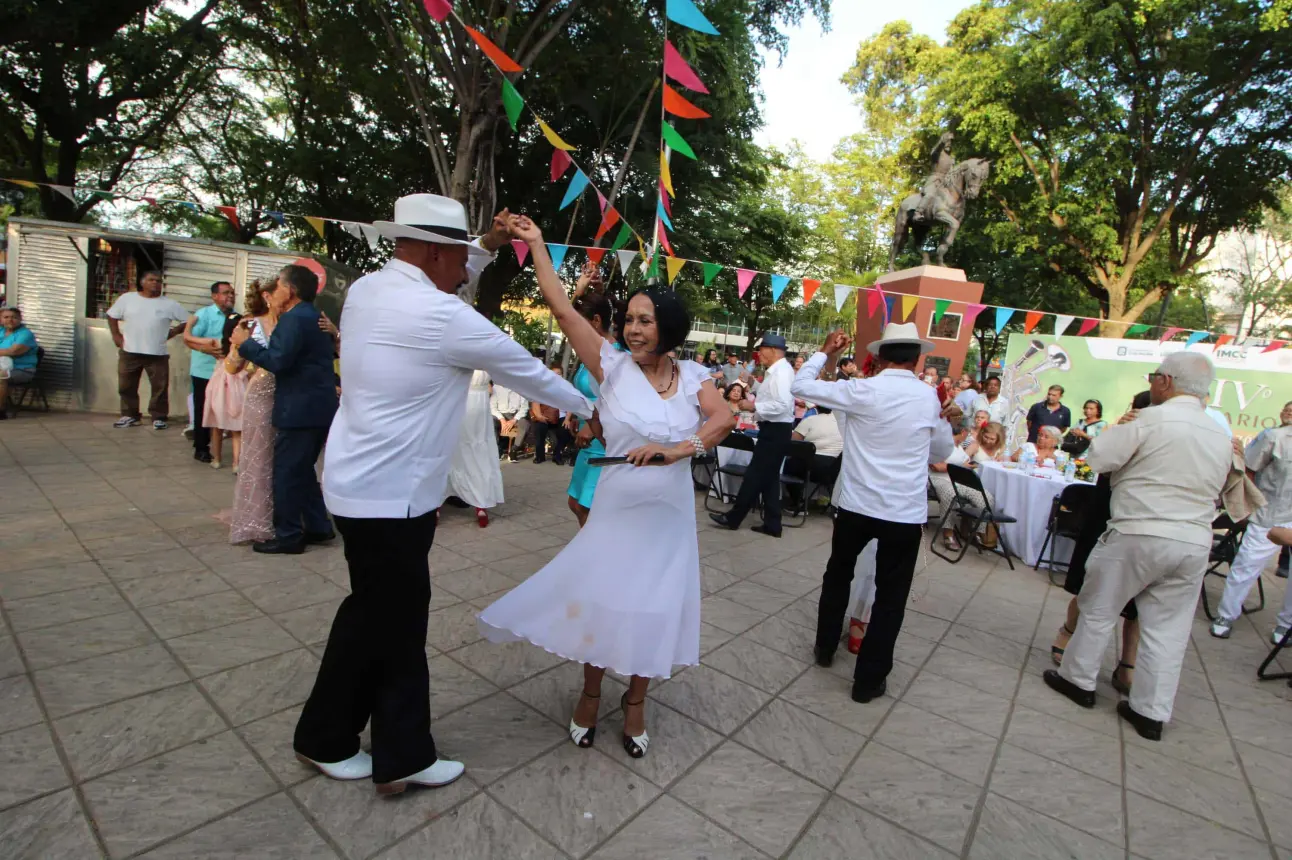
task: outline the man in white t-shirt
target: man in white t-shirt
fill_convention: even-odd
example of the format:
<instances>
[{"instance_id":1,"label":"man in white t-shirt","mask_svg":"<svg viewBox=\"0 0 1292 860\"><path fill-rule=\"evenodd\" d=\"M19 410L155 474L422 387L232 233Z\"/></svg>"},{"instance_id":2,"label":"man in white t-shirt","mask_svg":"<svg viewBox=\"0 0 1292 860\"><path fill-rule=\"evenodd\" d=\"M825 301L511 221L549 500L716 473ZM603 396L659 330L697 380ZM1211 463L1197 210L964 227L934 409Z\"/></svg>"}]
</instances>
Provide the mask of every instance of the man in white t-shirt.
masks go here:
<instances>
[{"instance_id":1,"label":"man in white t-shirt","mask_svg":"<svg viewBox=\"0 0 1292 860\"><path fill-rule=\"evenodd\" d=\"M147 271L140 277L137 292L128 292L119 296L107 312L108 323L114 342L119 350L118 375L121 416L113 425L118 428L137 426L141 423L140 403L138 390L141 374L147 372L151 390L148 408L155 430L166 430L169 411L168 392L169 373L168 340L183 332L189 315L178 302L162 296L163 280L161 271Z\"/></svg>"}]
</instances>

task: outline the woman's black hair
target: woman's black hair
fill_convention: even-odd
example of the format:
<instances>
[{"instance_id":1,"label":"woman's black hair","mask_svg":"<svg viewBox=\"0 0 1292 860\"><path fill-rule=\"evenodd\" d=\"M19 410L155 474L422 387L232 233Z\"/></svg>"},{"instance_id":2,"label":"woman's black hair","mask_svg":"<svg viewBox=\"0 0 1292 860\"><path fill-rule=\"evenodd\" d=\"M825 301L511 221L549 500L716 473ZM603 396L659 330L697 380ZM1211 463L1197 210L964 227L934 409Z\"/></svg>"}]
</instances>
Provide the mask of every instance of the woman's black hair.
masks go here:
<instances>
[{"instance_id":1,"label":"woman's black hair","mask_svg":"<svg viewBox=\"0 0 1292 860\"><path fill-rule=\"evenodd\" d=\"M608 298L604 293L592 292L586 292L573 303L575 310L585 319L591 322L594 317L600 318L603 329L608 333L614 321L614 311Z\"/></svg>"},{"instance_id":2,"label":"woman's black hair","mask_svg":"<svg viewBox=\"0 0 1292 860\"><path fill-rule=\"evenodd\" d=\"M228 314L225 319L222 340L222 346L223 352L227 355L231 349L231 334L243 318L241 314L234 312Z\"/></svg>"},{"instance_id":3,"label":"woman's black hair","mask_svg":"<svg viewBox=\"0 0 1292 860\"><path fill-rule=\"evenodd\" d=\"M1102 419L1102 403L1096 399L1089 399L1083 405L1083 410L1085 405L1094 404L1097 410L1097 419Z\"/></svg>"},{"instance_id":4,"label":"woman's black hair","mask_svg":"<svg viewBox=\"0 0 1292 860\"><path fill-rule=\"evenodd\" d=\"M1132 409L1143 409L1151 406L1151 392L1146 390L1138 393L1132 398Z\"/></svg>"},{"instance_id":5,"label":"woman's black hair","mask_svg":"<svg viewBox=\"0 0 1292 860\"><path fill-rule=\"evenodd\" d=\"M658 334L658 342L654 353L660 356L682 345L691 327L691 319L682 301L673 290L662 287L643 287L633 292L618 309L615 316L616 334L619 343L623 348L628 349L624 336L627 308L632 299L640 295L647 297L653 304Z\"/></svg>"}]
</instances>

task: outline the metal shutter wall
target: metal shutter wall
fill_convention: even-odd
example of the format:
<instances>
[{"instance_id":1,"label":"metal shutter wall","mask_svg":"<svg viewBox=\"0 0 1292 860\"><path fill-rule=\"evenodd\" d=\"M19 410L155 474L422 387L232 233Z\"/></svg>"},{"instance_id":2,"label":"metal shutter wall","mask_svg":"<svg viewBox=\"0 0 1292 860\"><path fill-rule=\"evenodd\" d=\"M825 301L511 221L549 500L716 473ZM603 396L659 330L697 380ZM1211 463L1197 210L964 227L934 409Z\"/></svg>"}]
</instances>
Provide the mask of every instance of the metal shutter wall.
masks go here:
<instances>
[{"instance_id":1,"label":"metal shutter wall","mask_svg":"<svg viewBox=\"0 0 1292 860\"><path fill-rule=\"evenodd\" d=\"M66 235L32 232L24 228L9 233L11 237L17 232L19 270L13 282L18 306L23 312L24 322L31 328L44 352L41 373L53 402L60 406L70 406L74 398L75 344L78 318L77 293L78 274L84 272L85 264L73 241Z\"/></svg>"},{"instance_id":2,"label":"metal shutter wall","mask_svg":"<svg viewBox=\"0 0 1292 860\"><path fill-rule=\"evenodd\" d=\"M164 244L165 295L180 303L186 310L193 312L211 303L210 285L218 280L235 283L236 251L232 249L169 241Z\"/></svg>"}]
</instances>

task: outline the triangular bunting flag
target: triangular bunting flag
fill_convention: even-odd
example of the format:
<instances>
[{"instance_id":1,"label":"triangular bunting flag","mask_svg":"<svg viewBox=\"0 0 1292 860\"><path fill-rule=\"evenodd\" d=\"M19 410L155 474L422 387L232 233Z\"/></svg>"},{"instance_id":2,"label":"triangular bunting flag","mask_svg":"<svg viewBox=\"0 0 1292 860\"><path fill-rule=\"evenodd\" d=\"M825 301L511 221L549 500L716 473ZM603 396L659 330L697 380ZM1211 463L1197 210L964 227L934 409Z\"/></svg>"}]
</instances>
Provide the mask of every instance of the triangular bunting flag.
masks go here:
<instances>
[{"instance_id":1,"label":"triangular bunting flag","mask_svg":"<svg viewBox=\"0 0 1292 860\"><path fill-rule=\"evenodd\" d=\"M803 302L805 305L810 302L821 284L820 280L804 278L802 282Z\"/></svg>"},{"instance_id":2,"label":"triangular bunting flag","mask_svg":"<svg viewBox=\"0 0 1292 860\"><path fill-rule=\"evenodd\" d=\"M695 92L708 94L709 92L694 71L681 56L671 42L666 40L664 47L664 72L667 77L673 79L683 86Z\"/></svg>"},{"instance_id":3,"label":"triangular bunting flag","mask_svg":"<svg viewBox=\"0 0 1292 860\"><path fill-rule=\"evenodd\" d=\"M711 114L694 105L670 86L663 84L663 107L666 112L685 119L701 119L710 118Z\"/></svg>"},{"instance_id":4,"label":"triangular bunting flag","mask_svg":"<svg viewBox=\"0 0 1292 860\"><path fill-rule=\"evenodd\" d=\"M1194 331L1189 335L1185 345L1186 349L1210 336L1210 332Z\"/></svg>"},{"instance_id":5,"label":"triangular bunting flag","mask_svg":"<svg viewBox=\"0 0 1292 860\"><path fill-rule=\"evenodd\" d=\"M61 185L52 185L48 186L72 202L76 202L73 194L72 187Z\"/></svg>"},{"instance_id":6,"label":"triangular bunting flag","mask_svg":"<svg viewBox=\"0 0 1292 860\"><path fill-rule=\"evenodd\" d=\"M1176 334L1184 330L1182 327L1168 327L1159 339L1159 344L1170 339Z\"/></svg>"},{"instance_id":7,"label":"triangular bunting flag","mask_svg":"<svg viewBox=\"0 0 1292 860\"><path fill-rule=\"evenodd\" d=\"M918 305L919 297L914 295L902 295L902 321L906 322L912 313Z\"/></svg>"},{"instance_id":8,"label":"triangular bunting flag","mask_svg":"<svg viewBox=\"0 0 1292 860\"><path fill-rule=\"evenodd\" d=\"M628 224L625 221L611 247L612 250L617 251L625 245L634 234Z\"/></svg>"},{"instance_id":9,"label":"triangular bunting flag","mask_svg":"<svg viewBox=\"0 0 1292 860\"><path fill-rule=\"evenodd\" d=\"M628 269L634 259L637 255L637 252L632 250L619 250L615 252L617 257L622 275L626 278L628 273Z\"/></svg>"},{"instance_id":10,"label":"triangular bunting flag","mask_svg":"<svg viewBox=\"0 0 1292 860\"><path fill-rule=\"evenodd\" d=\"M148 206L157 206L157 198L153 197L145 196L142 198ZM281 213L278 213L280 217L277 222L282 226ZM268 213L272 218L274 213Z\"/></svg>"},{"instance_id":11,"label":"triangular bunting flag","mask_svg":"<svg viewBox=\"0 0 1292 860\"><path fill-rule=\"evenodd\" d=\"M589 179L582 171L577 169L571 180L559 207L561 209L567 208L583 191L589 185Z\"/></svg>"},{"instance_id":12,"label":"triangular bunting flag","mask_svg":"<svg viewBox=\"0 0 1292 860\"><path fill-rule=\"evenodd\" d=\"M645 273L645 277L649 280L657 280L659 277L659 261L660 255L658 248L651 258L649 264Z\"/></svg>"},{"instance_id":13,"label":"triangular bunting flag","mask_svg":"<svg viewBox=\"0 0 1292 860\"><path fill-rule=\"evenodd\" d=\"M1146 324L1133 324L1126 332L1127 335L1132 335L1145 332L1149 330L1150 326Z\"/></svg>"},{"instance_id":14,"label":"triangular bunting flag","mask_svg":"<svg viewBox=\"0 0 1292 860\"><path fill-rule=\"evenodd\" d=\"M608 203L607 199L599 189L594 189L596 192L600 212L604 216Z\"/></svg>"},{"instance_id":15,"label":"triangular bunting flag","mask_svg":"<svg viewBox=\"0 0 1292 860\"><path fill-rule=\"evenodd\" d=\"M951 300L943 299L937 299L935 302L935 306L932 320L934 324L937 324L951 304Z\"/></svg>"},{"instance_id":16,"label":"triangular bunting flag","mask_svg":"<svg viewBox=\"0 0 1292 860\"><path fill-rule=\"evenodd\" d=\"M229 220L235 231L240 230L240 223L237 216L236 207L232 206L216 206L216 210L223 214ZM356 227L355 235L358 236L359 234Z\"/></svg>"},{"instance_id":17,"label":"triangular bunting flag","mask_svg":"<svg viewBox=\"0 0 1292 860\"><path fill-rule=\"evenodd\" d=\"M31 189L38 189L39 185L32 181L16 179L11 179L6 181L8 181L23 187Z\"/></svg>"},{"instance_id":18,"label":"triangular bunting flag","mask_svg":"<svg viewBox=\"0 0 1292 860\"><path fill-rule=\"evenodd\" d=\"M984 304L976 303L966 305L965 315L963 323L972 331L976 318L986 307Z\"/></svg>"},{"instance_id":19,"label":"triangular bunting flag","mask_svg":"<svg viewBox=\"0 0 1292 860\"><path fill-rule=\"evenodd\" d=\"M660 201L666 213L671 217L671 199L663 187L663 183L659 182Z\"/></svg>"},{"instance_id":20,"label":"triangular bunting flag","mask_svg":"<svg viewBox=\"0 0 1292 860\"><path fill-rule=\"evenodd\" d=\"M481 32L471 27L465 26L466 30L487 57L504 73L517 73L523 71L522 67L518 64L500 48Z\"/></svg>"},{"instance_id":21,"label":"triangular bunting flag","mask_svg":"<svg viewBox=\"0 0 1292 860\"><path fill-rule=\"evenodd\" d=\"M1226 345L1234 340L1234 335L1224 334L1218 336L1216 342L1213 346L1213 352L1220 347Z\"/></svg>"},{"instance_id":22,"label":"triangular bunting flag","mask_svg":"<svg viewBox=\"0 0 1292 860\"><path fill-rule=\"evenodd\" d=\"M518 239L512 239L510 242L516 254L519 266L524 266L529 254L529 246L525 241Z\"/></svg>"},{"instance_id":23,"label":"triangular bunting flag","mask_svg":"<svg viewBox=\"0 0 1292 860\"><path fill-rule=\"evenodd\" d=\"M441 23L451 14L452 8L451 3L447 0L423 0L423 3L428 13L436 22Z\"/></svg>"},{"instance_id":24,"label":"triangular bunting flag","mask_svg":"<svg viewBox=\"0 0 1292 860\"><path fill-rule=\"evenodd\" d=\"M996 308L995 318L995 333L999 334L1014 314L1014 309L1006 308Z\"/></svg>"},{"instance_id":25,"label":"triangular bunting flag","mask_svg":"<svg viewBox=\"0 0 1292 860\"><path fill-rule=\"evenodd\" d=\"M664 226L662 222L657 222L656 227L657 239L667 255L674 256L674 251L670 243Z\"/></svg>"},{"instance_id":26,"label":"triangular bunting flag","mask_svg":"<svg viewBox=\"0 0 1292 860\"><path fill-rule=\"evenodd\" d=\"M867 309L868 317L873 317L880 306L883 302L883 292L877 289L867 290ZM836 291L839 289L836 285Z\"/></svg>"},{"instance_id":27,"label":"triangular bunting flag","mask_svg":"<svg viewBox=\"0 0 1292 860\"><path fill-rule=\"evenodd\" d=\"M565 151L573 151L575 148L564 141L560 137L554 130L541 119L537 119L538 124L545 137L554 148ZM553 169L555 169L555 160L554 165Z\"/></svg>"},{"instance_id":28,"label":"triangular bunting flag","mask_svg":"<svg viewBox=\"0 0 1292 860\"><path fill-rule=\"evenodd\" d=\"M675 229L672 224L665 207L664 202L664 198L661 197L657 205L657 216L665 227L671 231Z\"/></svg>"},{"instance_id":29,"label":"triangular bunting flag","mask_svg":"<svg viewBox=\"0 0 1292 860\"><path fill-rule=\"evenodd\" d=\"M524 100L511 82L503 77L501 97L505 112L513 131L518 130L518 122L524 107Z\"/></svg>"},{"instance_id":30,"label":"triangular bunting flag","mask_svg":"<svg viewBox=\"0 0 1292 860\"><path fill-rule=\"evenodd\" d=\"M838 284L834 284L834 300L836 307L836 311L841 313L842 309L854 287Z\"/></svg>"},{"instance_id":31,"label":"triangular bunting flag","mask_svg":"<svg viewBox=\"0 0 1292 860\"><path fill-rule=\"evenodd\" d=\"M357 222L344 221L337 222L346 233L356 238L362 238L362 233Z\"/></svg>"},{"instance_id":32,"label":"triangular bunting flag","mask_svg":"<svg viewBox=\"0 0 1292 860\"><path fill-rule=\"evenodd\" d=\"M600 265L608 249L598 248L587 248L586 252L589 259L594 265Z\"/></svg>"},{"instance_id":33,"label":"triangular bunting flag","mask_svg":"<svg viewBox=\"0 0 1292 860\"><path fill-rule=\"evenodd\" d=\"M662 122L662 136L665 143L675 151L694 160L696 159L696 155L690 146L671 124L667 122Z\"/></svg>"},{"instance_id":34,"label":"triangular bunting flag","mask_svg":"<svg viewBox=\"0 0 1292 860\"><path fill-rule=\"evenodd\" d=\"M773 274L771 277L771 285L773 302L778 302L780 298L787 286L790 280L788 276L778 275Z\"/></svg>"},{"instance_id":35,"label":"triangular bunting flag","mask_svg":"<svg viewBox=\"0 0 1292 860\"><path fill-rule=\"evenodd\" d=\"M672 183L670 167L666 153L661 149L660 158L660 183L670 196L676 197Z\"/></svg>"},{"instance_id":36,"label":"triangular bunting flag","mask_svg":"<svg viewBox=\"0 0 1292 860\"><path fill-rule=\"evenodd\" d=\"M379 244L380 234L376 228L367 224L361 224L360 227L364 239L370 250L374 250L378 248Z\"/></svg>"},{"instance_id":37,"label":"triangular bunting flag","mask_svg":"<svg viewBox=\"0 0 1292 860\"><path fill-rule=\"evenodd\" d=\"M1039 311L1028 311L1025 316L1024 333L1030 333L1040 321L1045 314Z\"/></svg>"},{"instance_id":38,"label":"triangular bunting flag","mask_svg":"<svg viewBox=\"0 0 1292 860\"><path fill-rule=\"evenodd\" d=\"M1286 345L1286 342L1278 340L1273 340L1261 351L1262 354L1281 349Z\"/></svg>"},{"instance_id":39,"label":"triangular bunting flag","mask_svg":"<svg viewBox=\"0 0 1292 860\"><path fill-rule=\"evenodd\" d=\"M194 203L187 201L182 201L178 204L183 208L196 212L200 212L199 207ZM97 195L99 192L93 192ZM324 219L318 219L321 221Z\"/></svg>"},{"instance_id":40,"label":"triangular bunting flag","mask_svg":"<svg viewBox=\"0 0 1292 860\"><path fill-rule=\"evenodd\" d=\"M560 270L570 246L563 244L547 243L547 249L551 258L553 269Z\"/></svg>"},{"instance_id":41,"label":"triangular bunting flag","mask_svg":"<svg viewBox=\"0 0 1292 860\"><path fill-rule=\"evenodd\" d=\"M1098 326L1100 320L1092 318L1085 318L1082 322L1077 332L1078 336L1084 336Z\"/></svg>"},{"instance_id":42,"label":"triangular bunting flag","mask_svg":"<svg viewBox=\"0 0 1292 860\"><path fill-rule=\"evenodd\" d=\"M104 200L113 200L117 195L110 191L100 190L94 190L91 194Z\"/></svg>"},{"instance_id":43,"label":"triangular bunting flag","mask_svg":"<svg viewBox=\"0 0 1292 860\"><path fill-rule=\"evenodd\" d=\"M267 210L264 214L277 224L279 227L285 226L285 217L283 212L277 211ZM149 198L145 198L147 201Z\"/></svg>"},{"instance_id":44,"label":"triangular bunting flag","mask_svg":"<svg viewBox=\"0 0 1292 860\"><path fill-rule=\"evenodd\" d=\"M1076 316L1070 315L1056 315L1054 333L1055 337L1060 336L1064 333L1074 320Z\"/></svg>"},{"instance_id":45,"label":"triangular bunting flag","mask_svg":"<svg viewBox=\"0 0 1292 860\"><path fill-rule=\"evenodd\" d=\"M324 219L316 216L303 216L304 220L306 220L319 236L320 238L324 238Z\"/></svg>"},{"instance_id":46,"label":"triangular bunting flag","mask_svg":"<svg viewBox=\"0 0 1292 860\"><path fill-rule=\"evenodd\" d=\"M666 270L669 284L671 285L687 262L685 259L676 257L668 257L665 261Z\"/></svg>"},{"instance_id":47,"label":"triangular bunting flag","mask_svg":"<svg viewBox=\"0 0 1292 860\"><path fill-rule=\"evenodd\" d=\"M571 157L563 150L558 148L553 151L550 168L550 181L554 182L562 176L572 163Z\"/></svg>"},{"instance_id":48,"label":"triangular bunting flag","mask_svg":"<svg viewBox=\"0 0 1292 860\"><path fill-rule=\"evenodd\" d=\"M614 207L609 207L603 212L603 216L595 237L595 241L599 242L620 218L619 214Z\"/></svg>"},{"instance_id":49,"label":"triangular bunting flag","mask_svg":"<svg viewBox=\"0 0 1292 860\"><path fill-rule=\"evenodd\" d=\"M706 286L710 285L718 273L724 268L722 265L710 262L702 262L703 276L703 284Z\"/></svg>"},{"instance_id":50,"label":"triangular bunting flag","mask_svg":"<svg viewBox=\"0 0 1292 860\"><path fill-rule=\"evenodd\" d=\"M737 269L738 297L743 297L757 273L755 270L741 269Z\"/></svg>"},{"instance_id":51,"label":"triangular bunting flag","mask_svg":"<svg viewBox=\"0 0 1292 860\"><path fill-rule=\"evenodd\" d=\"M666 16L673 22L697 31L712 35L720 34L694 4L691 0L666 0Z\"/></svg>"},{"instance_id":52,"label":"triangular bunting flag","mask_svg":"<svg viewBox=\"0 0 1292 860\"><path fill-rule=\"evenodd\" d=\"M886 325L893 319L895 307L898 299L898 295L884 295L884 324Z\"/></svg>"}]
</instances>

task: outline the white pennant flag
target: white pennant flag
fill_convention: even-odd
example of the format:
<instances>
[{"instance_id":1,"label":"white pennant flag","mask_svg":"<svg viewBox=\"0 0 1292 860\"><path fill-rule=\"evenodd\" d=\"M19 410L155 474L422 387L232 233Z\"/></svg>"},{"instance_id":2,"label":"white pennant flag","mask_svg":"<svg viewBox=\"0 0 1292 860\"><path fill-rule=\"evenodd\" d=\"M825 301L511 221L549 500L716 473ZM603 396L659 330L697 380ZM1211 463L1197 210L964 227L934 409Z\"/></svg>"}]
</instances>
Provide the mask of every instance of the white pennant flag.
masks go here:
<instances>
[{"instance_id":1,"label":"white pennant flag","mask_svg":"<svg viewBox=\"0 0 1292 860\"><path fill-rule=\"evenodd\" d=\"M848 297L855 288L839 284L834 284L834 294L836 309L837 312L842 312L842 308L847 301Z\"/></svg>"},{"instance_id":2,"label":"white pennant flag","mask_svg":"<svg viewBox=\"0 0 1292 860\"><path fill-rule=\"evenodd\" d=\"M1070 315L1055 315L1055 324L1054 335L1058 336L1062 335L1074 320L1076 316Z\"/></svg>"},{"instance_id":3,"label":"white pennant flag","mask_svg":"<svg viewBox=\"0 0 1292 860\"><path fill-rule=\"evenodd\" d=\"M51 184L50 187L74 203L76 202L71 186L59 185L55 185Z\"/></svg>"},{"instance_id":4,"label":"white pennant flag","mask_svg":"<svg viewBox=\"0 0 1292 860\"><path fill-rule=\"evenodd\" d=\"M632 250L621 250L616 252L622 275L626 278L628 273L628 269L633 259L637 256L637 252Z\"/></svg>"},{"instance_id":5,"label":"white pennant flag","mask_svg":"<svg viewBox=\"0 0 1292 860\"><path fill-rule=\"evenodd\" d=\"M357 223L348 221L337 221L344 231L356 238L362 238L362 234L359 226Z\"/></svg>"},{"instance_id":6,"label":"white pennant flag","mask_svg":"<svg viewBox=\"0 0 1292 860\"><path fill-rule=\"evenodd\" d=\"M374 250L378 247L380 235L376 228L367 224L360 224L359 226L363 236L370 250Z\"/></svg>"}]
</instances>

